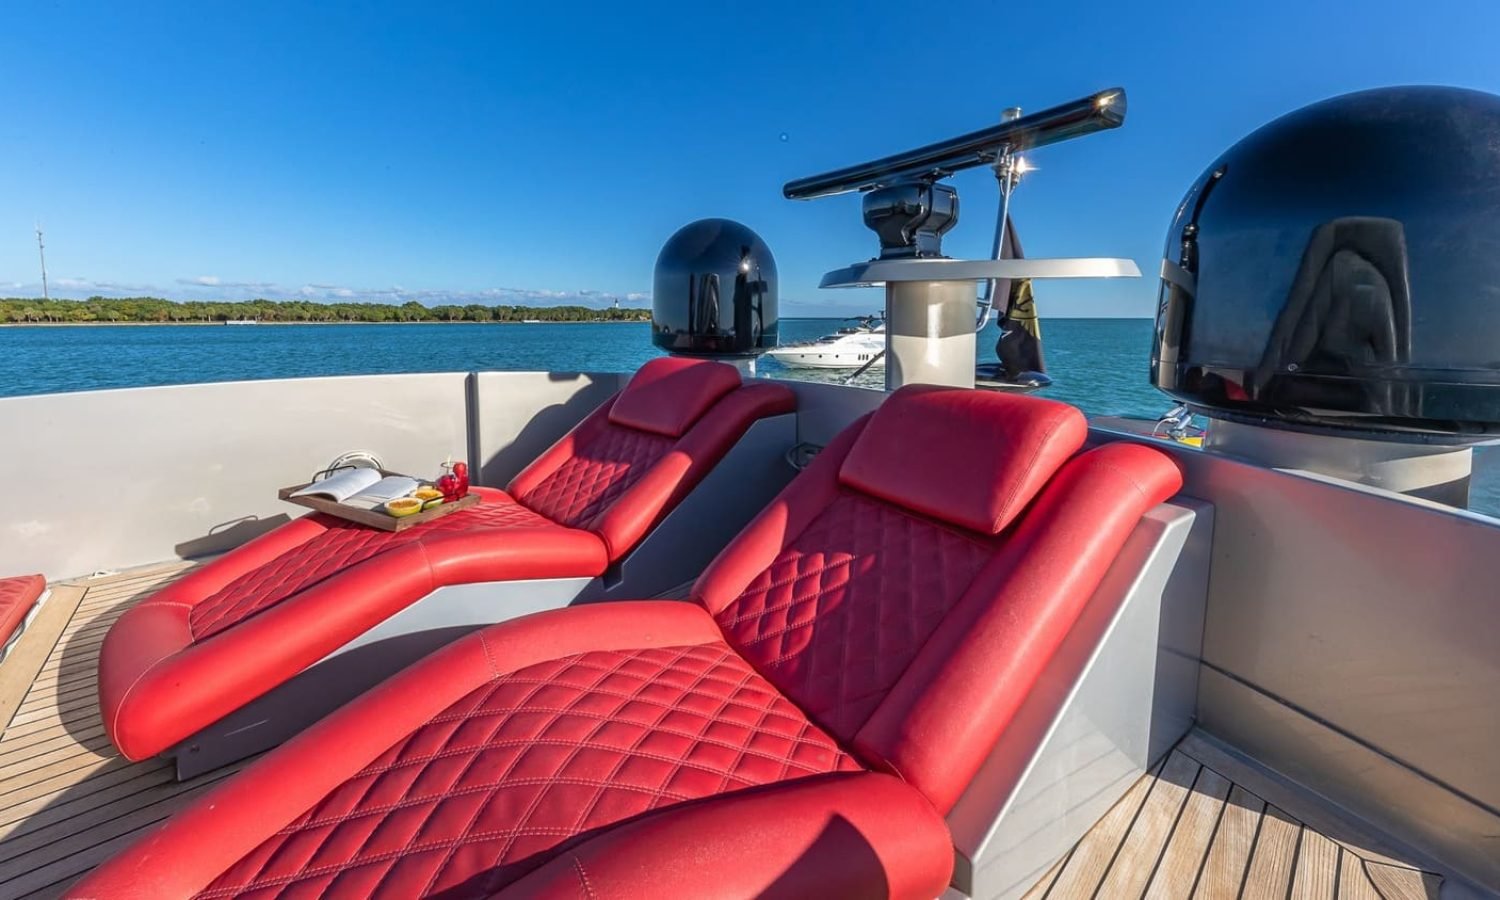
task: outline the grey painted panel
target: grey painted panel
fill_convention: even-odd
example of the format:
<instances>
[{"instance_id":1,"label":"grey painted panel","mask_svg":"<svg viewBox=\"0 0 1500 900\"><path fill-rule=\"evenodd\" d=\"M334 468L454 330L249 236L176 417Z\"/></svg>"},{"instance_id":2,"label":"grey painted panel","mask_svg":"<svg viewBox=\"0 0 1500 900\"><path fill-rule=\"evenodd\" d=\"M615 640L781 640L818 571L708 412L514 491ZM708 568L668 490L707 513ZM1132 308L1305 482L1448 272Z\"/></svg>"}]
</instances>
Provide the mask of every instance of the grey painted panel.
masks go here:
<instances>
[{"instance_id":1,"label":"grey painted panel","mask_svg":"<svg viewBox=\"0 0 1500 900\"><path fill-rule=\"evenodd\" d=\"M1217 517L1203 658L1250 691L1204 690L1199 714L1206 727L1347 810L1366 810L1371 797L1410 807L1411 813L1384 817L1389 826L1418 826L1427 809L1473 806L1466 815L1449 815L1441 833L1395 832L1396 839L1429 840L1426 850L1455 869L1474 871L1464 860L1495 833L1478 827L1500 809L1500 638L1500 611L1493 586L1500 582L1500 523L1486 517L1327 478L1262 468L1211 453L1166 447L1184 466L1188 492L1214 502ZM1354 768L1325 742L1308 737L1324 729L1369 752ZM1387 768L1405 771L1399 792L1382 786L1395 777ZM1241 720L1258 723L1253 736Z\"/></svg>"},{"instance_id":2,"label":"grey painted panel","mask_svg":"<svg viewBox=\"0 0 1500 900\"><path fill-rule=\"evenodd\" d=\"M1180 497L1144 517L1000 742L948 818L959 854L954 886L971 897L1020 897L1158 759L1191 727L1197 700L1198 665L1214 518L1212 506Z\"/></svg>"},{"instance_id":3,"label":"grey painted panel","mask_svg":"<svg viewBox=\"0 0 1500 900\"><path fill-rule=\"evenodd\" d=\"M855 420L877 408L887 395L884 391L821 383L786 380L778 382L792 389L798 399L798 441L822 446L827 444L841 431Z\"/></svg>"},{"instance_id":4,"label":"grey painted panel","mask_svg":"<svg viewBox=\"0 0 1500 900\"><path fill-rule=\"evenodd\" d=\"M1500 612L1493 587L1500 582L1500 529L1486 522L1393 499L1388 494L1235 464L1200 464L1191 469L1192 491L1213 497L1221 512L1213 565L1205 659L1493 807L1500 807L1500 703Z\"/></svg>"},{"instance_id":5,"label":"grey painted panel","mask_svg":"<svg viewBox=\"0 0 1500 900\"><path fill-rule=\"evenodd\" d=\"M1204 729L1300 785L1315 786L1318 793L1348 813L1418 851L1410 858L1429 860L1428 869L1450 869L1494 890L1500 885L1500 818L1446 790L1435 789L1429 780L1372 749L1209 667L1203 668L1200 689Z\"/></svg>"},{"instance_id":6,"label":"grey painted panel","mask_svg":"<svg viewBox=\"0 0 1500 900\"><path fill-rule=\"evenodd\" d=\"M609 573L581 596L579 601L656 597L695 579L707 565L755 517L796 474L784 457L796 439L796 415L786 414L756 421L717 465L649 535Z\"/></svg>"},{"instance_id":7,"label":"grey painted panel","mask_svg":"<svg viewBox=\"0 0 1500 900\"><path fill-rule=\"evenodd\" d=\"M619 390L628 376L613 374L537 372L480 372L472 376L474 388L473 451L469 462L477 475L476 483L501 487L581 420Z\"/></svg>"},{"instance_id":8,"label":"grey painted panel","mask_svg":"<svg viewBox=\"0 0 1500 900\"><path fill-rule=\"evenodd\" d=\"M0 399L0 470L10 511L0 524L0 572L41 571L54 578L223 551L302 512L276 499L275 489L304 480L345 450L373 450L388 467L418 473L432 472L449 453L461 458L466 448L464 374L449 373L279 380L72 393Z\"/></svg>"}]
</instances>

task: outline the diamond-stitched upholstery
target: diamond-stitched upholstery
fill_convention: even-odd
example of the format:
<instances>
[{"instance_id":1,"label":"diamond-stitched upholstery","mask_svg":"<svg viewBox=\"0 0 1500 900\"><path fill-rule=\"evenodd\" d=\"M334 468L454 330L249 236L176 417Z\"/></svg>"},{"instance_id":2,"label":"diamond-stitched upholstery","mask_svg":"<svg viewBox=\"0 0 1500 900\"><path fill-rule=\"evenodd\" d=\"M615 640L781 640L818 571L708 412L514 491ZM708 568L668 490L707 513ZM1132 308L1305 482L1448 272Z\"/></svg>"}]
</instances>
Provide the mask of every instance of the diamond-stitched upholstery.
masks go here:
<instances>
[{"instance_id":1,"label":"diamond-stitched upholstery","mask_svg":"<svg viewBox=\"0 0 1500 900\"><path fill-rule=\"evenodd\" d=\"M674 446L676 439L608 423L591 442L576 449L574 455L537 486L516 499L551 520L570 527L587 528L595 518L617 499Z\"/></svg>"},{"instance_id":2,"label":"diamond-stitched upholstery","mask_svg":"<svg viewBox=\"0 0 1500 900\"><path fill-rule=\"evenodd\" d=\"M244 574L193 608L188 619L195 640L202 641L353 565L400 546L437 535L472 530L551 526L548 520L521 505L488 494L475 507L397 532L377 530L332 517L317 517L327 530L277 557L274 561Z\"/></svg>"},{"instance_id":3,"label":"diamond-stitched upholstery","mask_svg":"<svg viewBox=\"0 0 1500 900\"><path fill-rule=\"evenodd\" d=\"M100 707L107 734L123 755L136 760L160 753L274 690L437 590L463 585L566 579L581 590L624 558L716 467L758 421L794 411L796 397L788 387L769 383L741 384L737 369L720 363L663 358L647 364L618 395L594 410L511 479L506 489L475 486L482 501L477 507L392 534L314 515L291 521L208 563L137 605L112 625L99 654ZM346 687L377 682L394 671L422 641L445 640L459 629L439 628L421 616L391 626L421 630L421 640L401 641L406 655L367 653ZM639 427L609 421L617 401L634 395ZM327 693L293 717L306 721L336 695ZM515 615L502 601L492 610L495 621Z\"/></svg>"},{"instance_id":4,"label":"diamond-stitched upholstery","mask_svg":"<svg viewBox=\"0 0 1500 900\"><path fill-rule=\"evenodd\" d=\"M547 862L576 837L673 804L832 771L858 771L860 766L727 646L717 643L641 650L591 652L532 665L485 683L415 731L221 875L200 897L373 896L381 886L403 896L486 897Z\"/></svg>"},{"instance_id":5,"label":"diamond-stitched upholstery","mask_svg":"<svg viewBox=\"0 0 1500 900\"><path fill-rule=\"evenodd\" d=\"M983 565L993 548L973 535L909 514L894 506L845 490L715 617L729 641L767 677L834 735L850 740L889 691Z\"/></svg>"}]
</instances>

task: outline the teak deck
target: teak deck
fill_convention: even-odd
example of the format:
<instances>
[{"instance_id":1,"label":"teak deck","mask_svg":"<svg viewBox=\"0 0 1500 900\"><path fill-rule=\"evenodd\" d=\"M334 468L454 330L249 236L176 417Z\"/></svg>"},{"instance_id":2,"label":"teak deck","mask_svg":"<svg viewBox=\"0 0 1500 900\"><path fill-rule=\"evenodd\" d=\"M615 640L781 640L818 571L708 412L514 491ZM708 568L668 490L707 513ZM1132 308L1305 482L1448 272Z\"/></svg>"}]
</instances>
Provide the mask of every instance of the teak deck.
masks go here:
<instances>
[{"instance_id":1,"label":"teak deck","mask_svg":"<svg viewBox=\"0 0 1500 900\"><path fill-rule=\"evenodd\" d=\"M1336 818L1301 792L1285 788L1195 733L1184 739L1155 770L1139 779L1119 802L1025 896L1025 900L1073 900L1077 898L1276 898L1280 900L1414 900L1438 897L1442 879L1389 852L1378 839ZM1296 812L1296 816L1237 782L1243 780Z\"/></svg>"},{"instance_id":2,"label":"teak deck","mask_svg":"<svg viewBox=\"0 0 1500 900\"><path fill-rule=\"evenodd\" d=\"M54 584L49 598L0 667L0 720L7 723L0 735L0 898L55 897L86 871L238 767L234 765L182 784L174 781L174 766L164 758L131 764L116 754L104 733L97 706L96 659L108 626L133 602L177 578L187 567L180 563L75 583Z\"/></svg>"},{"instance_id":3,"label":"teak deck","mask_svg":"<svg viewBox=\"0 0 1500 900\"><path fill-rule=\"evenodd\" d=\"M179 784L170 761L159 759L130 764L112 751L97 708L96 659L105 631L129 605L182 575L188 564L174 563L107 577L53 585L51 596L0 667L0 898L56 897L94 865L243 765L243 762ZM1349 898L1353 900L1404 900L1437 896L1439 878L1377 848L1378 844L1304 805L1260 787L1241 763L1195 734L1186 739L1156 771L1146 776L1027 894L1027 900L1142 897ZM1268 796L1262 797L1236 781L1248 781Z\"/></svg>"}]
</instances>

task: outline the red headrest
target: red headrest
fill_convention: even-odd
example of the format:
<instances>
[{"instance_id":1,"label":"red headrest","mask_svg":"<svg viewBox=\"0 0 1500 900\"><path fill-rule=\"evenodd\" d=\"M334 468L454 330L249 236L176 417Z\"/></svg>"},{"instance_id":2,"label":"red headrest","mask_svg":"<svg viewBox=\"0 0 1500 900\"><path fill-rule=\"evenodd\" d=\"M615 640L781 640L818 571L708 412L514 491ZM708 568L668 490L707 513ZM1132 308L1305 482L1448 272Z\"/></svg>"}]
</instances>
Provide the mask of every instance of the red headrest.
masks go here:
<instances>
[{"instance_id":1,"label":"red headrest","mask_svg":"<svg viewBox=\"0 0 1500 900\"><path fill-rule=\"evenodd\" d=\"M723 363L674 357L663 357L649 361L637 371L613 403L608 415L609 421L627 427L675 438L680 437L720 399L741 385L738 369Z\"/></svg>"},{"instance_id":2,"label":"red headrest","mask_svg":"<svg viewBox=\"0 0 1500 900\"><path fill-rule=\"evenodd\" d=\"M839 475L841 482L862 492L940 520L983 534L996 535L1028 504L1058 468L1083 445L1087 432L1086 420L1076 408L1055 401L980 390L913 385L894 392L876 412L843 463Z\"/></svg>"}]
</instances>

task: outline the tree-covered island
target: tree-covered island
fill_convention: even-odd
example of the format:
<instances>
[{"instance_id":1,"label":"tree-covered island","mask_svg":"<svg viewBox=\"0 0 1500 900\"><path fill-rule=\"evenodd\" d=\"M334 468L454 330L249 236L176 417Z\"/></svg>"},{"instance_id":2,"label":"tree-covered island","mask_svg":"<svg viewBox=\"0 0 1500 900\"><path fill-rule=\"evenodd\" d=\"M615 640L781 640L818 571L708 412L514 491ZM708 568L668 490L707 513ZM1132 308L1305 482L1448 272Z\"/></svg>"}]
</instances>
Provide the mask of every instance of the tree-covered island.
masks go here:
<instances>
[{"instance_id":1,"label":"tree-covered island","mask_svg":"<svg viewBox=\"0 0 1500 900\"><path fill-rule=\"evenodd\" d=\"M380 303L251 300L239 302L211 301L173 301L152 297L106 298L96 296L83 300L0 298L0 324L124 324L128 323L185 324L251 320L268 323L392 323L415 322L635 322L651 320L649 308L593 308L577 305L542 307L476 304L427 306L413 300L399 305Z\"/></svg>"}]
</instances>

